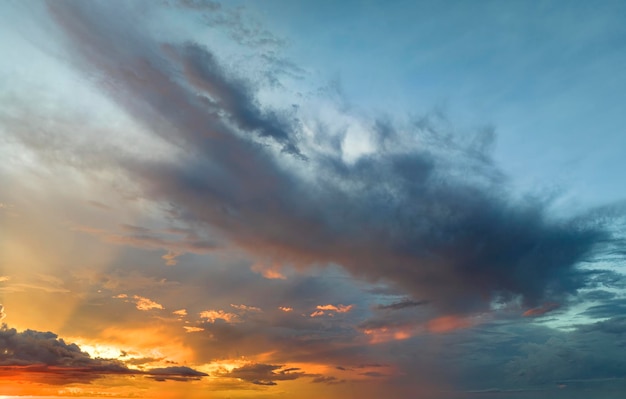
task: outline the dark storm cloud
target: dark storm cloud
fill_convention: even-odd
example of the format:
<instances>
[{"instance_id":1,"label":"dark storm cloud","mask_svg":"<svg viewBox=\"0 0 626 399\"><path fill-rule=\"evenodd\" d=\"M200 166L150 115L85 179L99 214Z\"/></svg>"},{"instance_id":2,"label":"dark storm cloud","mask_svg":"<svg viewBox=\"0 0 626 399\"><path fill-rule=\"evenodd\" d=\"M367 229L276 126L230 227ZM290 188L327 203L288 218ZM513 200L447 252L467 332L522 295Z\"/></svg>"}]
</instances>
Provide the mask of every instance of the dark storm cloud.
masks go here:
<instances>
[{"instance_id":1,"label":"dark storm cloud","mask_svg":"<svg viewBox=\"0 0 626 399\"><path fill-rule=\"evenodd\" d=\"M129 369L121 360L98 358L92 358L88 353L81 351L80 347L73 343L67 343L52 332L43 332L31 330L26 330L21 332L3 325L0 329L0 373L4 374L15 372L49 373L55 375L61 375L65 378L52 378L49 383L60 383L67 384L76 381L89 381L104 375L114 374L125 375L144 375L157 380L172 380L183 381L201 378L205 374L184 366L178 367L157 368L144 371Z\"/></svg>"},{"instance_id":2,"label":"dark storm cloud","mask_svg":"<svg viewBox=\"0 0 626 399\"><path fill-rule=\"evenodd\" d=\"M511 193L506 177L490 158L489 151L494 133L488 129L466 140L442 131L427 117L397 131L411 130L410 137L400 136L390 122L371 129L384 143L378 151L358 158L353 164L343 161L340 147L333 153L322 153L306 147L300 136L300 123L293 114L265 108L255 96L255 82L238 78L234 72L223 65L209 49L198 43L156 43L142 27L139 15L122 2L87 3L76 1L50 1L49 11L64 33L73 64L90 74L98 73L101 88L155 134L184 150L178 161L129 159L117 154L115 164L143 188L145 196L171 206L173 215L189 224L218 230L236 245L271 262L299 266L333 263L343 266L354 275L374 281L387 280L416 298L425 298L442 311L459 313L483 310L495 299L505 300L519 296L531 307L576 291L590 277L574 267L580 262L591 260L612 241L611 224L613 217L602 211L570 219L550 217L550 200L516 196Z\"/></svg>"}]
</instances>

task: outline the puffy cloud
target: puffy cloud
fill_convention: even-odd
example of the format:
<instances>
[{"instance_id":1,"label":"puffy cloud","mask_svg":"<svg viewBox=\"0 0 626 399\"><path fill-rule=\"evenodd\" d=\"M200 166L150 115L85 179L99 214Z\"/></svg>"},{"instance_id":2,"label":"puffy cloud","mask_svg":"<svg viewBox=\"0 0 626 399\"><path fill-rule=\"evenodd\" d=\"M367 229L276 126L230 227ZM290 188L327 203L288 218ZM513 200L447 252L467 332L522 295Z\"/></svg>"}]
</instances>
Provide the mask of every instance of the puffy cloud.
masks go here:
<instances>
[{"instance_id":1,"label":"puffy cloud","mask_svg":"<svg viewBox=\"0 0 626 399\"><path fill-rule=\"evenodd\" d=\"M164 309L162 305L156 302L151 300L148 298L142 297L138 295L134 295L133 298L136 302L136 306L138 310Z\"/></svg>"},{"instance_id":2,"label":"puffy cloud","mask_svg":"<svg viewBox=\"0 0 626 399\"><path fill-rule=\"evenodd\" d=\"M215 323L217 320L221 320L227 323L236 323L240 321L238 315L233 313L224 312L223 310L206 310L201 312L200 313L200 317L206 320L211 323Z\"/></svg>"},{"instance_id":3,"label":"puffy cloud","mask_svg":"<svg viewBox=\"0 0 626 399\"><path fill-rule=\"evenodd\" d=\"M346 313L353 309L354 305L341 305L343 304L335 305L330 304L326 305L317 305L315 311L310 314L310 317L318 317L327 314L331 316L335 313L325 313L327 312Z\"/></svg>"},{"instance_id":4,"label":"puffy cloud","mask_svg":"<svg viewBox=\"0 0 626 399\"><path fill-rule=\"evenodd\" d=\"M384 305L382 304L375 306L375 309L380 310L397 310L411 308L426 305L430 302L424 300L418 301L413 300L409 298L402 299L403 300L389 304Z\"/></svg>"},{"instance_id":5,"label":"puffy cloud","mask_svg":"<svg viewBox=\"0 0 626 399\"><path fill-rule=\"evenodd\" d=\"M137 295L133 295L131 299L127 294L119 294L112 297L118 299L123 299L127 302L133 302L138 310L146 311L156 309L161 310L165 308L162 305L148 298Z\"/></svg>"},{"instance_id":6,"label":"puffy cloud","mask_svg":"<svg viewBox=\"0 0 626 399\"><path fill-rule=\"evenodd\" d=\"M110 374L146 375L158 380L172 379L181 381L200 378L207 375L187 367L175 367L159 368L142 371L128 368L123 361L115 359L93 358L87 353L82 351L79 346L73 343L67 343L52 332L43 332L31 330L27 330L20 332L5 325L0 328L0 372L45 373L63 375L63 378L53 379L59 383L67 384L78 381L89 381L100 376Z\"/></svg>"},{"instance_id":7,"label":"puffy cloud","mask_svg":"<svg viewBox=\"0 0 626 399\"><path fill-rule=\"evenodd\" d=\"M341 305L343 304L335 305L329 304L327 305L317 305L316 309L324 311L333 311L339 313L346 313L350 311L355 306L353 305Z\"/></svg>"},{"instance_id":8,"label":"puffy cloud","mask_svg":"<svg viewBox=\"0 0 626 399\"><path fill-rule=\"evenodd\" d=\"M57 335L51 332L43 332L28 330L22 332L3 326L0 330L0 351L3 355L0 361L0 366L23 366L36 365L55 366L73 368L84 368L90 371L96 371L106 373L128 373L129 371L120 361L107 359L92 359L86 352L82 352L76 344L67 344L63 339L59 339Z\"/></svg>"},{"instance_id":9,"label":"puffy cloud","mask_svg":"<svg viewBox=\"0 0 626 399\"><path fill-rule=\"evenodd\" d=\"M127 294L118 294L112 298L122 299L126 302L134 302L135 306L138 310L140 310L164 309L162 304L156 302L149 298L144 297L139 295L133 295L131 299Z\"/></svg>"}]
</instances>

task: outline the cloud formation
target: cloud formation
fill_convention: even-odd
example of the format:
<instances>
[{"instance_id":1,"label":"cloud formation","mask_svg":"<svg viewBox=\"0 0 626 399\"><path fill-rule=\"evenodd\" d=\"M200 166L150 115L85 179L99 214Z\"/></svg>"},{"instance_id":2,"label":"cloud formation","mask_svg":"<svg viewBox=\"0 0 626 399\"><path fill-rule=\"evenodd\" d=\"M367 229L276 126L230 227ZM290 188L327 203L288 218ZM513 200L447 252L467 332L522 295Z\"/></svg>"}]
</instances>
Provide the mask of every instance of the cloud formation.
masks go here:
<instances>
[{"instance_id":1,"label":"cloud formation","mask_svg":"<svg viewBox=\"0 0 626 399\"><path fill-rule=\"evenodd\" d=\"M401 127L377 119L366 135L379 144L378 150L346 160L347 143L336 140L332 152L312 148L301 133L303 121L291 114L263 107L255 95L255 82L238 77L206 47L197 43L160 43L130 27L132 10L100 4L93 8L76 1L49 2L49 10L66 37L72 63L85 71L98 71L102 78L101 87L133 116L160 137L185 150L176 161L119 159L119 164L150 199L169 204L178 220L218 231L236 245L275 264L288 264L300 267L332 263L341 265L355 275L366 279L387 281L417 298L424 298L441 311L459 313L485 310L495 300L506 301L519 296L530 307L574 292L585 284L585 276L576 266L581 262L591 260L613 240L610 225L599 224L603 211L571 218L551 217L549 199L516 196L510 190L506 177L489 156L493 133L485 130L468 139L446 133L429 117ZM333 136L333 131L313 131L316 140ZM175 262L174 252L165 260Z\"/></svg>"},{"instance_id":2,"label":"cloud formation","mask_svg":"<svg viewBox=\"0 0 626 399\"><path fill-rule=\"evenodd\" d=\"M26 330L21 332L3 325L0 329L0 373L22 372L45 373L64 375L63 379L57 379L62 383L67 384L77 381L88 381L108 374L129 375L145 375L160 381L171 380L183 381L197 379L207 374L185 367L175 366L163 368L157 368L144 371L128 368L123 361L115 359L93 358L87 353L82 351L79 346L73 343L67 343L52 332L43 332L31 330Z\"/></svg>"},{"instance_id":3,"label":"cloud formation","mask_svg":"<svg viewBox=\"0 0 626 399\"><path fill-rule=\"evenodd\" d=\"M249 364L234 369L228 372L220 373L220 376L240 379L258 385L276 385L276 381L294 380L307 375L298 368L285 368L281 365L261 364Z\"/></svg>"}]
</instances>

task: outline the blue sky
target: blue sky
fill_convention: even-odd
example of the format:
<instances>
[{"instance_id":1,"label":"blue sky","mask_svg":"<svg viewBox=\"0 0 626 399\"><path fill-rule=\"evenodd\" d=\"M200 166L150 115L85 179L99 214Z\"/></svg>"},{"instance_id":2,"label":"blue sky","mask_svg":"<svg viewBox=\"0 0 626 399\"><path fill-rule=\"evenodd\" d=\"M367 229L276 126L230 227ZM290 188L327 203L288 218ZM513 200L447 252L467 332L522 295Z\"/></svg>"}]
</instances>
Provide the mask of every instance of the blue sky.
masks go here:
<instances>
[{"instance_id":1,"label":"blue sky","mask_svg":"<svg viewBox=\"0 0 626 399\"><path fill-rule=\"evenodd\" d=\"M0 393L40 396L187 397L303 397L492 398L595 397L603 399L620 398L626 388L624 238L626 118L621 111L626 96L625 5L619 2L383 2L199 1L64 1L1 2L0 12L0 214L0 302Z\"/></svg>"}]
</instances>

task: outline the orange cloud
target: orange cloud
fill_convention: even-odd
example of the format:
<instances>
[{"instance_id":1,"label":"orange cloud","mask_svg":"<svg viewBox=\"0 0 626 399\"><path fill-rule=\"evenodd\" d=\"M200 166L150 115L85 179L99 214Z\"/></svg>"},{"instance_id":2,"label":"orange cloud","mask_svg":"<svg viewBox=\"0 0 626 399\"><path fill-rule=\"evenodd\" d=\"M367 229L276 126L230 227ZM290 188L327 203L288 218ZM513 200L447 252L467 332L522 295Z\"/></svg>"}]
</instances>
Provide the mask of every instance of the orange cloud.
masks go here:
<instances>
[{"instance_id":1,"label":"orange cloud","mask_svg":"<svg viewBox=\"0 0 626 399\"><path fill-rule=\"evenodd\" d=\"M387 342L391 341L395 341L404 340L410 338L416 334L415 329L407 326L405 327L397 327L395 328L387 327L372 329L367 329L362 332L368 336L370 344L375 344Z\"/></svg>"},{"instance_id":2,"label":"orange cloud","mask_svg":"<svg viewBox=\"0 0 626 399\"><path fill-rule=\"evenodd\" d=\"M277 308L284 312L289 312L293 311L293 308L291 307L285 307L281 306Z\"/></svg>"},{"instance_id":3,"label":"orange cloud","mask_svg":"<svg viewBox=\"0 0 626 399\"><path fill-rule=\"evenodd\" d=\"M177 265L178 261L177 258L182 255L182 252L172 251L173 250L168 250L168 252L162 256L161 257L162 259L166 261L166 265L169 266L173 266Z\"/></svg>"},{"instance_id":4,"label":"orange cloud","mask_svg":"<svg viewBox=\"0 0 626 399\"><path fill-rule=\"evenodd\" d=\"M541 316L547 313L559 308L560 304L552 302L549 302L537 307L529 309L523 313L523 317L536 317Z\"/></svg>"},{"instance_id":5,"label":"orange cloud","mask_svg":"<svg viewBox=\"0 0 626 399\"><path fill-rule=\"evenodd\" d=\"M132 297L136 300L136 305L137 309L142 310L160 309L164 309L162 305L147 298L136 295Z\"/></svg>"},{"instance_id":6,"label":"orange cloud","mask_svg":"<svg viewBox=\"0 0 626 399\"><path fill-rule=\"evenodd\" d=\"M159 309L161 310L165 308L160 304L148 298L137 295L135 295L131 298L134 300L135 305L138 310L146 311L154 309ZM131 302L127 294L119 294L112 297L118 299L123 299L127 302Z\"/></svg>"},{"instance_id":7,"label":"orange cloud","mask_svg":"<svg viewBox=\"0 0 626 399\"><path fill-rule=\"evenodd\" d=\"M270 265L262 263L256 263L251 266L251 270L256 273L261 274L264 278L269 279L279 279L286 280L286 276L280 272L281 265L276 263L270 264Z\"/></svg>"},{"instance_id":8,"label":"orange cloud","mask_svg":"<svg viewBox=\"0 0 626 399\"><path fill-rule=\"evenodd\" d=\"M460 317L456 316L441 316L443 317L436 318L429 321L426 325L427 330L432 333L445 333L460 329L469 328L473 323L467 318Z\"/></svg>"},{"instance_id":9,"label":"orange cloud","mask_svg":"<svg viewBox=\"0 0 626 399\"><path fill-rule=\"evenodd\" d=\"M331 304L327 304L329 305L318 305L315 309L321 310L336 311L334 312L341 313L346 313L350 311L354 306L355 305L344 305L340 304L336 306Z\"/></svg>"},{"instance_id":10,"label":"orange cloud","mask_svg":"<svg viewBox=\"0 0 626 399\"><path fill-rule=\"evenodd\" d=\"M239 321L239 316L233 313L228 313L221 310L207 310L200 313L200 317L212 323L219 319L224 321L228 323L235 323Z\"/></svg>"},{"instance_id":11,"label":"orange cloud","mask_svg":"<svg viewBox=\"0 0 626 399\"><path fill-rule=\"evenodd\" d=\"M262 312L262 310L260 308L252 306L250 306L242 304L238 305L234 304L231 304L230 306L236 309L248 312Z\"/></svg>"},{"instance_id":12,"label":"orange cloud","mask_svg":"<svg viewBox=\"0 0 626 399\"><path fill-rule=\"evenodd\" d=\"M199 327L187 326L183 326L184 329L187 333L198 332L204 331L204 329Z\"/></svg>"}]
</instances>

